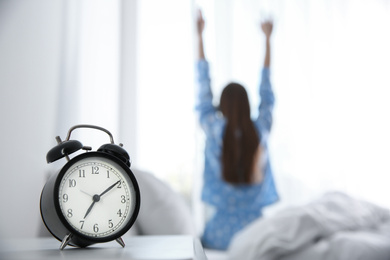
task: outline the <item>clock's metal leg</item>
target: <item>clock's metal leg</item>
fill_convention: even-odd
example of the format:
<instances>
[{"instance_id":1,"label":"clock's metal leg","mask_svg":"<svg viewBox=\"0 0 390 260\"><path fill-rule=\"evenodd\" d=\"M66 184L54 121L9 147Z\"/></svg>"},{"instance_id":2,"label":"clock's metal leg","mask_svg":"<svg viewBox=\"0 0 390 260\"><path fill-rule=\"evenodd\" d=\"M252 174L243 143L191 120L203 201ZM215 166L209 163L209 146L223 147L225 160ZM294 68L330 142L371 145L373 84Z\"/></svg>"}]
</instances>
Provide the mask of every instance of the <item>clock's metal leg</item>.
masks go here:
<instances>
[{"instance_id":1,"label":"clock's metal leg","mask_svg":"<svg viewBox=\"0 0 390 260\"><path fill-rule=\"evenodd\" d=\"M59 249L62 250L67 246L70 241L71 237L72 239L72 234L67 234L63 239Z\"/></svg>"},{"instance_id":2,"label":"clock's metal leg","mask_svg":"<svg viewBox=\"0 0 390 260\"><path fill-rule=\"evenodd\" d=\"M125 244L122 238L120 237L115 240L124 248L125 246Z\"/></svg>"}]
</instances>

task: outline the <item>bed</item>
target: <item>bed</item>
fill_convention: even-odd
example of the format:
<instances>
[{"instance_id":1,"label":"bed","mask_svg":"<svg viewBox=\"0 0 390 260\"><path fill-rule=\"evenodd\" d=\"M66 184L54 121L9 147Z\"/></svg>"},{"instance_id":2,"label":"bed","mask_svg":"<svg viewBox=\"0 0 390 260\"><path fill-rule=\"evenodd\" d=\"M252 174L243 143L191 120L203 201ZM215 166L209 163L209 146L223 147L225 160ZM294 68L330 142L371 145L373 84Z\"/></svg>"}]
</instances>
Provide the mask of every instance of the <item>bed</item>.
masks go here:
<instances>
[{"instance_id":1,"label":"bed","mask_svg":"<svg viewBox=\"0 0 390 260\"><path fill-rule=\"evenodd\" d=\"M303 206L293 207L275 212L254 222L235 236L228 251L221 251L204 249L209 260L347 260L390 260L390 210L365 201L357 199L340 192L331 192L312 202ZM143 192L143 205L136 223L131 233L147 235L172 234L191 234L196 236L190 211L185 202L164 183L148 173L136 170L135 171L140 187Z\"/></svg>"},{"instance_id":2,"label":"bed","mask_svg":"<svg viewBox=\"0 0 390 260\"><path fill-rule=\"evenodd\" d=\"M209 249L205 248L207 249L204 249L206 255L208 259L209 260L227 260L228 258L228 253L226 251L222 251Z\"/></svg>"},{"instance_id":3,"label":"bed","mask_svg":"<svg viewBox=\"0 0 390 260\"><path fill-rule=\"evenodd\" d=\"M389 210L365 201L359 200L339 192L333 192L324 195L323 197L304 206L291 208L279 212L270 217L264 218L254 222L235 236L228 251L226 252L225 259L266 260L366 260L390 260L390 214Z\"/></svg>"}]
</instances>

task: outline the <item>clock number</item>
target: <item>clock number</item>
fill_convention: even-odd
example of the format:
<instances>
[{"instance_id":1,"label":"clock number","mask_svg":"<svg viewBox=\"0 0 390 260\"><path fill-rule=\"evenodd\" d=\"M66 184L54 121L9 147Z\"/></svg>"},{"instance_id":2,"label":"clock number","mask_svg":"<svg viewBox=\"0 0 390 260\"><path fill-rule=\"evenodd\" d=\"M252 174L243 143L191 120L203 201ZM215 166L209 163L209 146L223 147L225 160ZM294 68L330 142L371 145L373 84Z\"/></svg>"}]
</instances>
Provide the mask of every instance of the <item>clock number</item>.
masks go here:
<instances>
[{"instance_id":1,"label":"clock number","mask_svg":"<svg viewBox=\"0 0 390 260\"><path fill-rule=\"evenodd\" d=\"M66 203L68 200L68 195L67 194L63 194L63 203Z\"/></svg>"},{"instance_id":2,"label":"clock number","mask_svg":"<svg viewBox=\"0 0 390 260\"><path fill-rule=\"evenodd\" d=\"M73 179L69 179L69 187L75 187L76 185L76 180Z\"/></svg>"},{"instance_id":3,"label":"clock number","mask_svg":"<svg viewBox=\"0 0 390 260\"><path fill-rule=\"evenodd\" d=\"M111 218L108 222L108 227L111 228L113 227L113 223Z\"/></svg>"},{"instance_id":4,"label":"clock number","mask_svg":"<svg viewBox=\"0 0 390 260\"><path fill-rule=\"evenodd\" d=\"M119 182L118 186L116 187L118 188L122 188L121 184L122 186L122 182Z\"/></svg>"},{"instance_id":5,"label":"clock number","mask_svg":"<svg viewBox=\"0 0 390 260\"><path fill-rule=\"evenodd\" d=\"M119 211L117 213L119 217L122 217L122 213L120 208Z\"/></svg>"},{"instance_id":6,"label":"clock number","mask_svg":"<svg viewBox=\"0 0 390 260\"><path fill-rule=\"evenodd\" d=\"M80 221L81 225L81 228L79 229L83 229L84 223L86 221L82 220Z\"/></svg>"},{"instance_id":7,"label":"clock number","mask_svg":"<svg viewBox=\"0 0 390 260\"><path fill-rule=\"evenodd\" d=\"M79 170L79 178L85 178L85 170Z\"/></svg>"},{"instance_id":8,"label":"clock number","mask_svg":"<svg viewBox=\"0 0 390 260\"><path fill-rule=\"evenodd\" d=\"M68 209L67 212L67 217L70 218L74 215L73 214L72 209Z\"/></svg>"},{"instance_id":9,"label":"clock number","mask_svg":"<svg viewBox=\"0 0 390 260\"><path fill-rule=\"evenodd\" d=\"M107 172L107 178L110 178L109 171L108 169Z\"/></svg>"},{"instance_id":10,"label":"clock number","mask_svg":"<svg viewBox=\"0 0 390 260\"><path fill-rule=\"evenodd\" d=\"M121 195L121 203L125 203L126 201L126 197L123 195Z\"/></svg>"},{"instance_id":11,"label":"clock number","mask_svg":"<svg viewBox=\"0 0 390 260\"><path fill-rule=\"evenodd\" d=\"M94 223L93 230L96 234L99 230L97 222L95 225Z\"/></svg>"},{"instance_id":12,"label":"clock number","mask_svg":"<svg viewBox=\"0 0 390 260\"><path fill-rule=\"evenodd\" d=\"M99 174L99 167L97 166L92 166L92 174Z\"/></svg>"}]
</instances>

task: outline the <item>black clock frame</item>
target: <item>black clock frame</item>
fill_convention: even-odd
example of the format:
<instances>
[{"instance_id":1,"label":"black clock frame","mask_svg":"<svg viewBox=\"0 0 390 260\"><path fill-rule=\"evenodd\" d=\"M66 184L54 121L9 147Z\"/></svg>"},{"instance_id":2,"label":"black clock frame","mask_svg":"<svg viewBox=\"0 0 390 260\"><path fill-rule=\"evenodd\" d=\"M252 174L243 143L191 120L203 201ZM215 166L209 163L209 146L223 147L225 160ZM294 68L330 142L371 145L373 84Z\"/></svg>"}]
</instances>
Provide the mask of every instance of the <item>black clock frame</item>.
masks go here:
<instances>
[{"instance_id":1,"label":"black clock frame","mask_svg":"<svg viewBox=\"0 0 390 260\"><path fill-rule=\"evenodd\" d=\"M47 229L54 237L60 241L62 241L67 235L72 234L70 238L69 245L80 247L85 247L93 244L111 241L121 237L123 235L132 227L138 215L140 207L140 192L138 184L134 175L129 166L116 156L103 152L97 151L95 152L87 152L79 155L68 161L60 171L49 179L42 191L40 201L40 210L42 219ZM117 232L106 237L91 237L81 233L74 229L68 222L63 215L58 201L60 183L67 170L78 161L90 157L103 157L113 161L121 167L128 175L134 187L136 196L135 201L134 211L128 223Z\"/></svg>"}]
</instances>

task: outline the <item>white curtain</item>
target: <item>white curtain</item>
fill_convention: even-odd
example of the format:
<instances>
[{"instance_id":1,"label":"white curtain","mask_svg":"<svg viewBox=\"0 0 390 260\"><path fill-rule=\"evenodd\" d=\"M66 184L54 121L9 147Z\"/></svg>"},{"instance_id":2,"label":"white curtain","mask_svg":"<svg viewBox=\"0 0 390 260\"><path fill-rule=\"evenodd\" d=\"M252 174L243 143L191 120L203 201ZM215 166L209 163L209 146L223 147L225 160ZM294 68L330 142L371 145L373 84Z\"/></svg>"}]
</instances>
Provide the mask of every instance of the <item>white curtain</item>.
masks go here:
<instances>
[{"instance_id":1,"label":"white curtain","mask_svg":"<svg viewBox=\"0 0 390 260\"><path fill-rule=\"evenodd\" d=\"M190 197L190 192L195 191L198 204L202 165L202 134L198 128L193 108L195 47L194 28L196 9L202 8L206 21L205 41L206 55L210 62L213 87L216 99L225 84L233 79L247 86L251 99L251 105L255 109L259 101L257 94L261 66L264 56L264 39L259 26L261 19L272 17L274 21L274 32L272 38L272 81L276 96L273 127L270 142L271 158L278 189L281 195L280 207L308 201L328 190L337 189L390 207L388 184L390 180L390 125L388 114L390 110L390 80L388 72L390 67L390 1L380 0L279 0L269 1L247 0L168 0L143 0L128 6L128 11L122 10L123 2L87 1L76 5L83 10L80 20L82 34L77 34L82 52L77 83L83 85L78 102L81 110L79 121L114 126L114 134L121 129L136 129L132 132L122 131L120 138L133 141L130 148L134 166L150 171L168 181L177 189ZM136 15L131 24L134 35L126 35L126 43L133 39L134 56L121 54L121 35L127 28L118 21L126 15ZM128 85L119 82L125 72L135 76ZM127 72L123 67L124 59L135 59ZM127 106L136 111L120 111ZM133 115L126 119L126 113Z\"/></svg>"},{"instance_id":2,"label":"white curtain","mask_svg":"<svg viewBox=\"0 0 390 260\"><path fill-rule=\"evenodd\" d=\"M63 15L64 13L62 32L63 31L61 60L60 85L57 107L57 135L64 139L69 128L77 124L91 124L101 126L109 130L114 136L114 141L118 143L119 121L119 103L120 89L119 85L120 67L120 1L88 0L70 0L63 2ZM73 132L71 138L80 140L85 146L91 146L95 151L101 145L110 141L105 133L84 129Z\"/></svg>"},{"instance_id":3,"label":"white curtain","mask_svg":"<svg viewBox=\"0 0 390 260\"><path fill-rule=\"evenodd\" d=\"M137 36L137 119L134 125L137 129L137 150L134 160L134 166L151 172L171 183L173 187L191 199L192 180L194 172L196 151L195 142L194 94L194 79L193 72L194 68L193 29L193 10L192 1L174 0L165 1L153 0L138 1Z\"/></svg>"},{"instance_id":4,"label":"white curtain","mask_svg":"<svg viewBox=\"0 0 390 260\"><path fill-rule=\"evenodd\" d=\"M192 33L193 33L192 1L174 0L167 1L151 0L135 1L72 0L64 2L64 40L62 58L60 94L58 106L58 135L64 138L69 128L76 124L94 124L108 129L114 136L115 143L122 142L130 155L133 167L149 171L169 182L190 200L195 163L195 121L193 111L193 51ZM83 144L92 146L94 150L104 143L108 142L107 136L88 130L79 130L72 134L72 138L81 140Z\"/></svg>"},{"instance_id":5,"label":"white curtain","mask_svg":"<svg viewBox=\"0 0 390 260\"><path fill-rule=\"evenodd\" d=\"M259 25L260 21L271 17L274 21L274 32L272 38L272 81L276 97L276 104L274 112L274 124L270 140L271 156L274 172L281 198L280 206L304 203L327 191L335 189L390 207L389 192L388 186L390 182L390 120L388 115L390 110L390 79L389 75L390 63L390 1L378 0L373 1L283 0L274 1L236 0L197 1L206 18L206 54L212 63L215 93L219 92L227 81L236 80L247 86L252 98L252 107L256 108L258 101L257 93L259 73L264 55L264 40Z\"/></svg>"}]
</instances>

